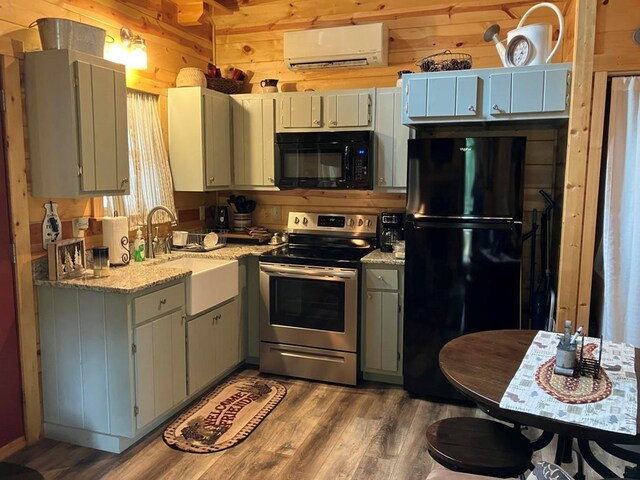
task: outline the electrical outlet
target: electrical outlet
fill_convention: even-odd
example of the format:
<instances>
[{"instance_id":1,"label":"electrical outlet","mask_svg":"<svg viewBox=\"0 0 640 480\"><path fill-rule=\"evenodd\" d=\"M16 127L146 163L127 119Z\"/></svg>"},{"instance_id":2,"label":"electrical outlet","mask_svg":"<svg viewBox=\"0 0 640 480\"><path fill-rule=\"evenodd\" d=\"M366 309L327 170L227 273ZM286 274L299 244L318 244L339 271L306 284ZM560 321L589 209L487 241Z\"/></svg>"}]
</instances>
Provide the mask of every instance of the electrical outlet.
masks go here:
<instances>
[{"instance_id":1,"label":"electrical outlet","mask_svg":"<svg viewBox=\"0 0 640 480\"><path fill-rule=\"evenodd\" d=\"M73 237L79 237L84 236L84 231L89 228L89 217L82 217L80 218L74 218L72 221Z\"/></svg>"},{"instance_id":2,"label":"electrical outlet","mask_svg":"<svg viewBox=\"0 0 640 480\"><path fill-rule=\"evenodd\" d=\"M282 211L280 206L273 206L272 209L272 219L275 220L281 220L282 216Z\"/></svg>"}]
</instances>

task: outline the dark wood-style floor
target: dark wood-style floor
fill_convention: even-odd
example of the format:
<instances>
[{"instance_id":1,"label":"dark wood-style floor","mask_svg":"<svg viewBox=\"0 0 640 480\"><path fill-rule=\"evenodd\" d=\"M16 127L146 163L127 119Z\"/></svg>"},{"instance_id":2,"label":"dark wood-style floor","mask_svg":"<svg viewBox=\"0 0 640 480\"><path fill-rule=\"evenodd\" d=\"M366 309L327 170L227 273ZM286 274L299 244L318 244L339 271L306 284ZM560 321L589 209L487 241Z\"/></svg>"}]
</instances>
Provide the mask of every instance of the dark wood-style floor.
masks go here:
<instances>
[{"instance_id":1,"label":"dark wood-style floor","mask_svg":"<svg viewBox=\"0 0 640 480\"><path fill-rule=\"evenodd\" d=\"M15 454L6 461L27 466L38 471L47 479L193 479L209 480L330 479L407 479L424 480L432 469L442 467L435 465L427 451L425 430L435 420L452 416L483 416L477 409L435 403L409 397L401 388L367 382L355 388L277 377L288 389L287 396L244 442L226 451L210 454L188 454L169 448L161 438L162 428L157 429L136 445L119 455L112 454L46 439ZM553 461L554 451L552 445L535 454L535 458ZM622 473L622 463L607 463L615 471ZM260 375L256 370L246 369L238 375ZM587 479L597 479L597 475L586 467ZM576 472L575 463L564 468L572 473Z\"/></svg>"}]
</instances>

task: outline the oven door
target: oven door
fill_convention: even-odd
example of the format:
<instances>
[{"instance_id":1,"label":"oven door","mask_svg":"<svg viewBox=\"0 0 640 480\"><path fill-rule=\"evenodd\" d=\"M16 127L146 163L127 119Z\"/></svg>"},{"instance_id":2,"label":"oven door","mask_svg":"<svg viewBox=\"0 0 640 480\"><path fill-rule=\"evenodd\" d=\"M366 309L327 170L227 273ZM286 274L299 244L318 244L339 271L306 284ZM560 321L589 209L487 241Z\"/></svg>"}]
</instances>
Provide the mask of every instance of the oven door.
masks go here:
<instances>
[{"instance_id":1,"label":"oven door","mask_svg":"<svg viewBox=\"0 0 640 480\"><path fill-rule=\"evenodd\" d=\"M353 269L265 263L260 262L260 340L266 342L304 346L351 352L355 352L357 344L357 311L358 271Z\"/></svg>"}]
</instances>

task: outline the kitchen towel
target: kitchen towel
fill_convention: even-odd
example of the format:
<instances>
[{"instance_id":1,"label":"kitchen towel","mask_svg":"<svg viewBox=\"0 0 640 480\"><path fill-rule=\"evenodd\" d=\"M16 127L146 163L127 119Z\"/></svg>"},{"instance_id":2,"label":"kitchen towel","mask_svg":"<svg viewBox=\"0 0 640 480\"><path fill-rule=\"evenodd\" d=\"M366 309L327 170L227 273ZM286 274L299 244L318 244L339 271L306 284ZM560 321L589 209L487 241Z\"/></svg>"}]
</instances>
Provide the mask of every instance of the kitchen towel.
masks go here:
<instances>
[{"instance_id":1,"label":"kitchen towel","mask_svg":"<svg viewBox=\"0 0 640 480\"><path fill-rule=\"evenodd\" d=\"M129 240L128 235L129 231L128 224L128 218L124 216L119 216L115 217L103 217L103 245L109 247L109 263L112 265L125 265L129 263L130 259Z\"/></svg>"}]
</instances>

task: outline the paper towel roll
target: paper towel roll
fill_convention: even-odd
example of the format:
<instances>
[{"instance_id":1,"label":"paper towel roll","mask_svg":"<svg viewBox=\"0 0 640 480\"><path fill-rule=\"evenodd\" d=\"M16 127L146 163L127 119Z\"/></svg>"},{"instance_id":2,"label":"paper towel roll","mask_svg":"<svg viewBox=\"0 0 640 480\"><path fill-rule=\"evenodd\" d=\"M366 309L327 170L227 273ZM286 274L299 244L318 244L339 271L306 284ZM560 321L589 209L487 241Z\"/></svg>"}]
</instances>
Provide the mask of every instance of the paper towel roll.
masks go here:
<instances>
[{"instance_id":1,"label":"paper towel roll","mask_svg":"<svg viewBox=\"0 0 640 480\"><path fill-rule=\"evenodd\" d=\"M130 260L129 240L128 235L129 231L128 224L128 218L123 216L116 217L103 217L103 245L109 247L109 261L111 265L121 265L128 264Z\"/></svg>"}]
</instances>

